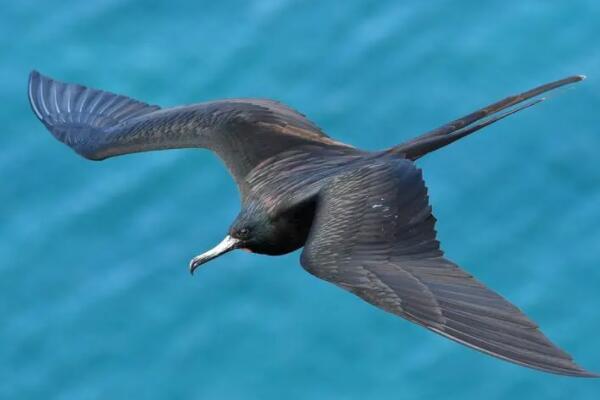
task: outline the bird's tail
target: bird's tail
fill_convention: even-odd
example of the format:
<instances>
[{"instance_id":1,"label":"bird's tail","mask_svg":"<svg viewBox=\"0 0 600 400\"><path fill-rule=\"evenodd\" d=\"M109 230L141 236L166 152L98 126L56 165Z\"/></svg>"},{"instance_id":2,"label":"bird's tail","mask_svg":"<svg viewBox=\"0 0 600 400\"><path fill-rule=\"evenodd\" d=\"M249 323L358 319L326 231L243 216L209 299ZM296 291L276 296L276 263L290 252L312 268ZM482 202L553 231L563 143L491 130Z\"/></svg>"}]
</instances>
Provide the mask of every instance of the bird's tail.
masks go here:
<instances>
[{"instance_id":1,"label":"bird's tail","mask_svg":"<svg viewBox=\"0 0 600 400\"><path fill-rule=\"evenodd\" d=\"M542 94L568 84L575 83L586 78L582 75L576 75L545 84L517 95L510 96L504 99L444 125L388 150L390 153L402 155L408 159L415 160L425 155L473 133L485 127L510 115L544 101L545 97L536 97Z\"/></svg>"}]
</instances>

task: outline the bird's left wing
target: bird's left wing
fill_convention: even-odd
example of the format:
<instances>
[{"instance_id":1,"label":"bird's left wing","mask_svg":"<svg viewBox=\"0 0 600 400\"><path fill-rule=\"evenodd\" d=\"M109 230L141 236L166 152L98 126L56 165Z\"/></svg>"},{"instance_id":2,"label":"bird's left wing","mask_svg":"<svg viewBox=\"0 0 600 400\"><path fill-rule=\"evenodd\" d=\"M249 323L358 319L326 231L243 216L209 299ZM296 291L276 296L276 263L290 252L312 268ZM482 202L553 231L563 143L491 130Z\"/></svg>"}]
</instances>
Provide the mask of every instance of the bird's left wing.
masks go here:
<instances>
[{"instance_id":1,"label":"bird's left wing","mask_svg":"<svg viewBox=\"0 0 600 400\"><path fill-rule=\"evenodd\" d=\"M514 363L552 373L576 376L595 376L576 365L570 356L551 343L521 311L506 300L477 281L469 274L444 257L437 240L426 188L420 172L410 160L390 159L347 171L332 179L318 195L316 215L301 260L302 266L311 273L351 292L374 305L425 327L441 335L488 354Z\"/></svg>"}]
</instances>

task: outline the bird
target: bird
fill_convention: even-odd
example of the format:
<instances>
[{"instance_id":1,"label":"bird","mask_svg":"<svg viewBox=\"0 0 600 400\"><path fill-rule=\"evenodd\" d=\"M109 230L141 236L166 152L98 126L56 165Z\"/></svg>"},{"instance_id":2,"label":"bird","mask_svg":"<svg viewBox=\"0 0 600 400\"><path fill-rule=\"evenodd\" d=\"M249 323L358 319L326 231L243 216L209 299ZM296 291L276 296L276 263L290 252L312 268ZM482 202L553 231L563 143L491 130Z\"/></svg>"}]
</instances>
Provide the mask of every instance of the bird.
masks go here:
<instances>
[{"instance_id":1,"label":"bird","mask_svg":"<svg viewBox=\"0 0 600 400\"><path fill-rule=\"evenodd\" d=\"M451 340L500 359L545 372L576 377L600 377L576 364L571 356L552 343L521 310L446 257L437 239L434 218L422 172L416 164L418 159L502 119L544 101L543 93L584 80L584 75L570 76L503 99L398 145L379 151L365 151L332 138L304 115L278 101L255 98L233 98L167 108L151 105L129 97L53 79L34 70L29 75L28 96L34 114L54 137L88 160L99 160L132 153L177 148L203 148L214 152L223 162L236 183L241 199L241 210L218 245L192 259L189 264L191 274L203 264L237 248L274 257L303 248L299 263L306 271L355 295L378 308L410 321Z\"/></svg>"}]
</instances>

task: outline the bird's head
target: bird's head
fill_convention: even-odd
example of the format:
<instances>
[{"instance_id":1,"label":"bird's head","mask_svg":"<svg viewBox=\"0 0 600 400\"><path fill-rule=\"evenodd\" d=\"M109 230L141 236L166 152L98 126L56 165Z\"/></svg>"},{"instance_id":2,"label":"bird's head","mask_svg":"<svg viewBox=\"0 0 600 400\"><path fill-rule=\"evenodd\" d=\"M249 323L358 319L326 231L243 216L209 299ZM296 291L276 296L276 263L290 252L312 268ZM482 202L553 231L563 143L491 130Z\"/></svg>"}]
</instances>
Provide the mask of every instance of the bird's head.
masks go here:
<instances>
[{"instance_id":1,"label":"bird's head","mask_svg":"<svg viewBox=\"0 0 600 400\"><path fill-rule=\"evenodd\" d=\"M233 223L229 229L228 233L220 243L212 249L191 259L189 266L192 275L196 268L219 256L235 249L243 249L251 252L262 253L264 245L269 242L273 234L273 226L261 211L253 210L243 210Z\"/></svg>"}]
</instances>

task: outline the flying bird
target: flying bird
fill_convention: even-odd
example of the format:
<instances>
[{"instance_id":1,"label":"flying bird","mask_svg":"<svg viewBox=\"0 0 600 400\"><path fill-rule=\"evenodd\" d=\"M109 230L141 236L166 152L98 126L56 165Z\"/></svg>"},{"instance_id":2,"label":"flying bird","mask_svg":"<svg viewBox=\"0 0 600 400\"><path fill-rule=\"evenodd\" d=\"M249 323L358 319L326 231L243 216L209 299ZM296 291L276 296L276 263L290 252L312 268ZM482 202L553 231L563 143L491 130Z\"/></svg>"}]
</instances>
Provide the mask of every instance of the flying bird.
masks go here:
<instances>
[{"instance_id":1,"label":"flying bird","mask_svg":"<svg viewBox=\"0 0 600 400\"><path fill-rule=\"evenodd\" d=\"M100 160L129 153L176 148L204 148L215 152L224 163L235 181L241 195L241 210L222 242L212 249L192 259L189 266L192 273L201 265L231 250L242 249L261 254L282 255L304 247L299 263L310 273L350 292L375 306L420 325L436 333L487 354L524 366L551 373L582 377L599 377L577 365L569 355L554 345L522 311L444 256L436 237L435 222L421 170L414 164L417 159L510 115L545 100L542 93L583 80L584 76L571 76L506 98L399 145L377 152L365 151L331 138L302 114L277 101L249 98L219 100L170 108L147 104L128 97L52 79L33 70L29 77L28 94L33 113L56 138L87 159Z\"/></svg>"}]
</instances>

